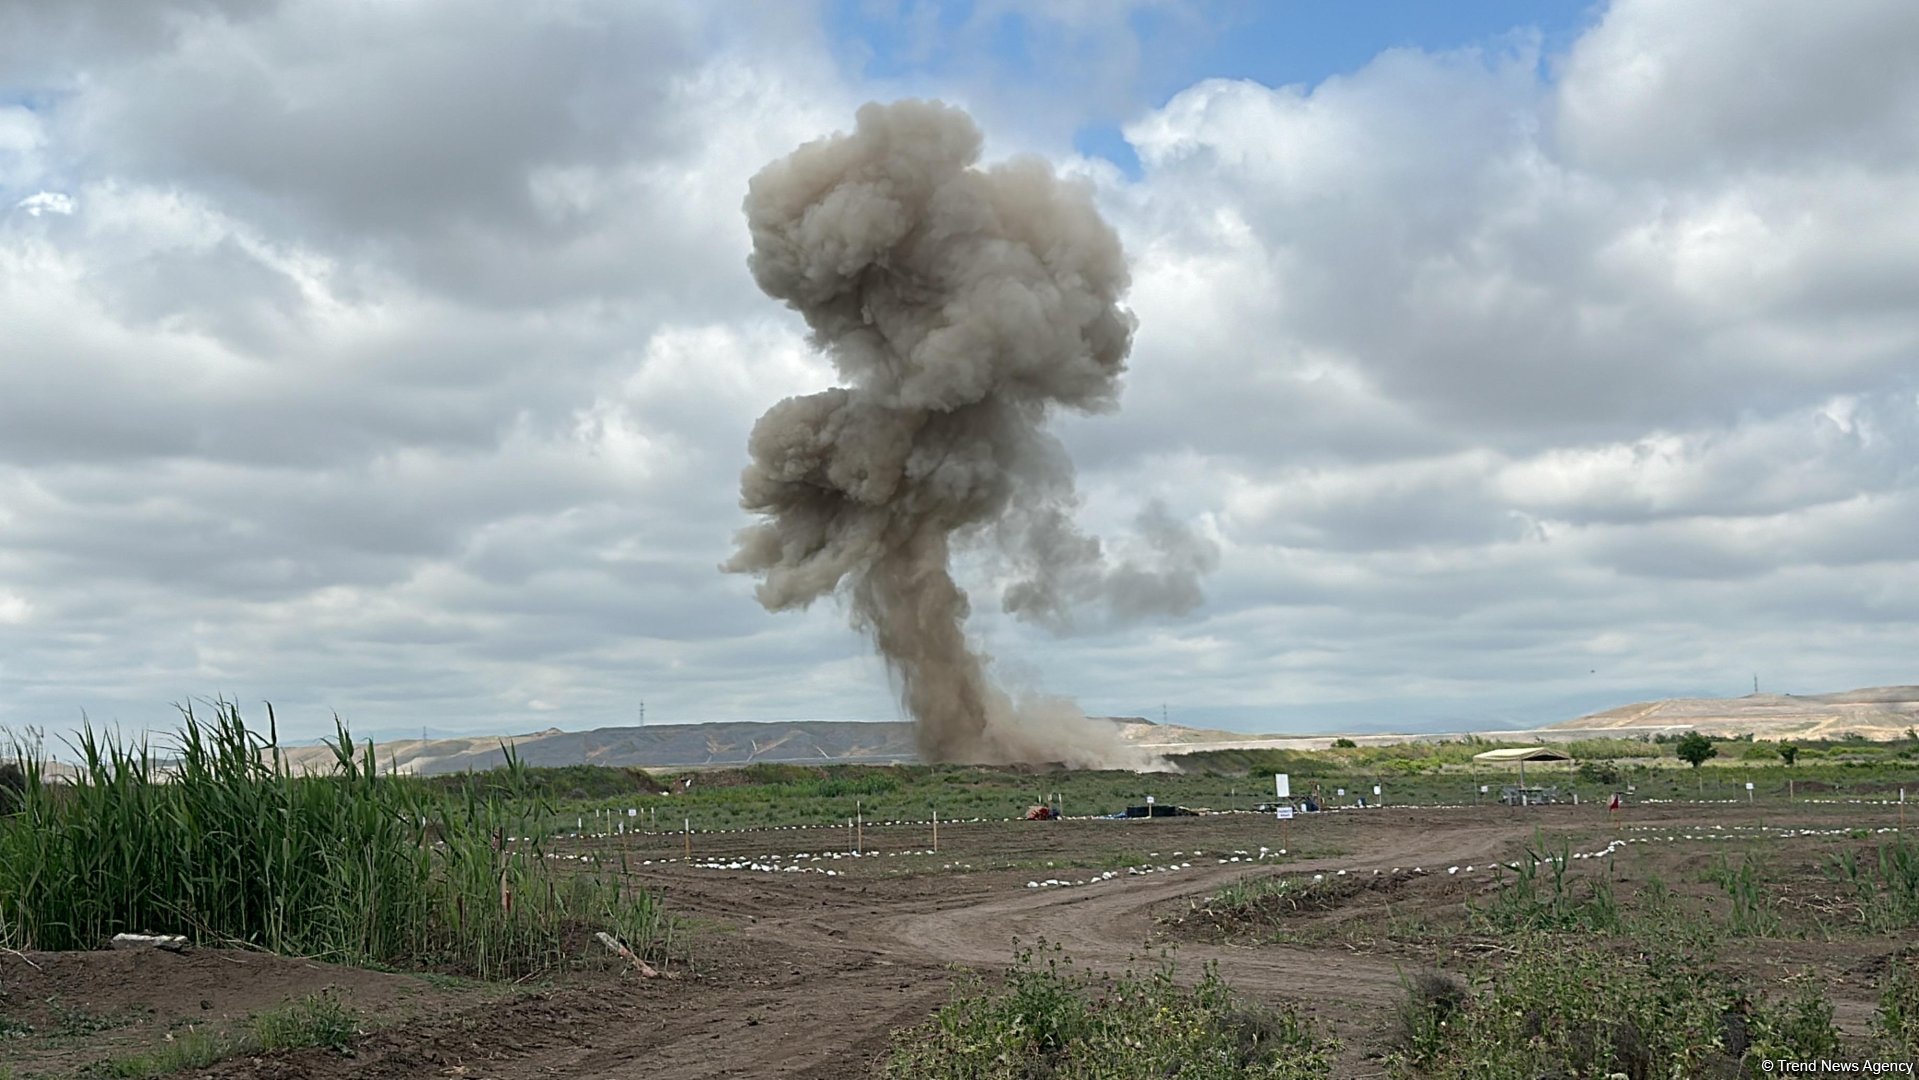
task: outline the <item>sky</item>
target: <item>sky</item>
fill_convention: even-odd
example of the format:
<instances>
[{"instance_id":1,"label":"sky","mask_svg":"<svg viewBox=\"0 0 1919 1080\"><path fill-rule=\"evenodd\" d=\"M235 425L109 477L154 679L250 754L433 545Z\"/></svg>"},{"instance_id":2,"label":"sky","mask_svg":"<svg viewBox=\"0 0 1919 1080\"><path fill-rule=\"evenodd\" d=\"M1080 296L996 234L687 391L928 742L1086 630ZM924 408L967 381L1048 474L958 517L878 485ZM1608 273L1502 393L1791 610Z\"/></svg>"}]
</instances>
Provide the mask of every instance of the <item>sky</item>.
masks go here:
<instances>
[{"instance_id":1,"label":"sky","mask_svg":"<svg viewBox=\"0 0 1919 1080\"><path fill-rule=\"evenodd\" d=\"M0 726L168 728L177 703L225 694L296 741L329 732L336 713L360 732L511 733L647 722L900 718L887 673L836 602L770 615L721 563L747 519L736 501L748 430L768 405L834 382L795 313L756 291L741 203L752 174L806 141L847 129L862 102L933 96L972 111L993 161L1034 154L1088 186L1127 250L1138 328L1118 412L1055 419L1077 468L1084 527L1118 541L1154 500L1220 551L1200 608L1179 616L1034 627L1000 614L990 550L965 555L975 638L1007 682L1074 697L1086 711L1249 730L1452 730L1556 722L1595 708L1673 694L1808 693L1919 681L1919 8L1908 0L1268 4L1151 0L880 0L715 4L580 0L0 0Z\"/></svg>"}]
</instances>

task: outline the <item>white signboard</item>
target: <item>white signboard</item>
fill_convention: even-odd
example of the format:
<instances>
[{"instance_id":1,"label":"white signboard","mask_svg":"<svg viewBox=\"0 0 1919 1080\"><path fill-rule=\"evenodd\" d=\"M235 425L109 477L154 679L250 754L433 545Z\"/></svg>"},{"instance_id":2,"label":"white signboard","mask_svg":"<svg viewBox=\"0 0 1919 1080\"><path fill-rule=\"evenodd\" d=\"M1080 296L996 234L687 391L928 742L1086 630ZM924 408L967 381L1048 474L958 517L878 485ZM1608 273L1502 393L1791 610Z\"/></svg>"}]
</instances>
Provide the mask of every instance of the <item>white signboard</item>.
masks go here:
<instances>
[{"instance_id":1,"label":"white signboard","mask_svg":"<svg viewBox=\"0 0 1919 1080\"><path fill-rule=\"evenodd\" d=\"M1294 808L1287 806L1282 806L1277 808L1276 815L1279 820L1288 820L1293 818L1295 813Z\"/></svg>"},{"instance_id":2,"label":"white signboard","mask_svg":"<svg viewBox=\"0 0 1919 1080\"><path fill-rule=\"evenodd\" d=\"M1485 785L1481 784L1479 788L1480 793L1484 794L1489 793L1489 785Z\"/></svg>"},{"instance_id":3,"label":"white signboard","mask_svg":"<svg viewBox=\"0 0 1919 1080\"><path fill-rule=\"evenodd\" d=\"M1145 801L1148 806L1151 806L1155 804L1155 797L1151 795L1147 796Z\"/></svg>"},{"instance_id":4,"label":"white signboard","mask_svg":"<svg viewBox=\"0 0 1919 1080\"><path fill-rule=\"evenodd\" d=\"M1276 796L1281 799L1290 798L1290 785L1289 774L1280 773L1275 775Z\"/></svg>"},{"instance_id":5,"label":"white signboard","mask_svg":"<svg viewBox=\"0 0 1919 1080\"><path fill-rule=\"evenodd\" d=\"M1340 797L1345 797L1347 793L1345 788L1342 787L1337 789L1337 795Z\"/></svg>"},{"instance_id":6,"label":"white signboard","mask_svg":"<svg viewBox=\"0 0 1919 1080\"><path fill-rule=\"evenodd\" d=\"M637 818L637 808L629 808L627 817L632 818Z\"/></svg>"},{"instance_id":7,"label":"white signboard","mask_svg":"<svg viewBox=\"0 0 1919 1080\"><path fill-rule=\"evenodd\" d=\"M1379 785L1373 785L1372 792L1376 797L1382 795L1381 786Z\"/></svg>"},{"instance_id":8,"label":"white signboard","mask_svg":"<svg viewBox=\"0 0 1919 1080\"><path fill-rule=\"evenodd\" d=\"M1749 781L1745 783L1745 789L1749 791L1754 790L1754 783Z\"/></svg>"}]
</instances>

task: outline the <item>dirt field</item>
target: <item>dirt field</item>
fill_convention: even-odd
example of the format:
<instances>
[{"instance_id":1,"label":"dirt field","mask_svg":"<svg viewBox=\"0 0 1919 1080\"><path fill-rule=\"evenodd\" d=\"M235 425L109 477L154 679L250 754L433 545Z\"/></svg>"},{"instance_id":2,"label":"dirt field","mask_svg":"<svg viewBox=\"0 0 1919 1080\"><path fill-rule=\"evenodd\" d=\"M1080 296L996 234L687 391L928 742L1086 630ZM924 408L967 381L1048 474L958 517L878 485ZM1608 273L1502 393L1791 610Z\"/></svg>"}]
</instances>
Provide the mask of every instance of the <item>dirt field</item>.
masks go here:
<instances>
[{"instance_id":1,"label":"dirt field","mask_svg":"<svg viewBox=\"0 0 1919 1080\"><path fill-rule=\"evenodd\" d=\"M1617 830L1594 807L1379 809L1296 819L1283 857L1277 823L1251 814L1132 821L942 824L937 855L924 825L866 827L863 857L849 858L847 829L793 829L696 836L692 863L681 861L682 836L637 836L561 843L561 857L591 850L624 859L634 882L659 892L681 921L667 978L647 980L614 968L569 974L540 987L482 987L235 952L0 955L0 1002L15 1034L0 1026L0 1059L21 1077L71 1075L111 1054L157 1043L191 1025L219 1025L327 988L375 1021L349 1057L321 1049L236 1059L190 1075L227 1078L672 1078L718 1076L850 1077L873 1073L894 1030L923 1020L945 999L955 966L993 970L1008 963L1016 940L1059 942L1081 966L1117 968L1146 963L1168 948L1189 975L1211 960L1234 987L1255 998L1296 1000L1344 1042L1340 1076L1384 1075L1376 1058L1405 973L1431 963L1461 969L1490 946L1458 935L1429 942L1394 940L1382 920L1438 919L1493 887L1489 864L1517 857L1542 829L1584 854L1627 839L1611 862L1581 861L1580 872L1605 872L1625 887L1654 869L1680 882L1698 862L1752 847L1805 872L1846 838L1782 835L1778 829L1888 826L1881 808L1806 806L1767 822L1737 806L1634 807ZM1198 932L1180 918L1195 900L1243 877L1345 872L1369 883L1327 910L1307 912L1283 942ZM1762 980L1809 968L1828 984L1842 1029L1862 1030L1877 990L1876 976L1901 942L1857 935L1759 942L1750 965Z\"/></svg>"}]
</instances>

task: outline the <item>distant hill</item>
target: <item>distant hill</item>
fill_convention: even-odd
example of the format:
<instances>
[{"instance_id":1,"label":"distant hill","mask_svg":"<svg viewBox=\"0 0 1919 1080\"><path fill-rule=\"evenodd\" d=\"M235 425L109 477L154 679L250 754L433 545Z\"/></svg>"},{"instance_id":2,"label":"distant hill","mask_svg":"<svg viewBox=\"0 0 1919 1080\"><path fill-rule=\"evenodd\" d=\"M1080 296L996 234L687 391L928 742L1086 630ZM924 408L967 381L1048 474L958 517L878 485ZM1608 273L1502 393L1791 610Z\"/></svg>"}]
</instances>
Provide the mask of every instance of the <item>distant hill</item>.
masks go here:
<instances>
[{"instance_id":1,"label":"distant hill","mask_svg":"<svg viewBox=\"0 0 1919 1080\"><path fill-rule=\"evenodd\" d=\"M1757 694L1736 698L1680 698L1627 705L1590 714L1554 727L1631 735L1666 730L1695 730L1714 735L1754 734L1759 739L1837 739L1850 733L1876 740L1903 739L1907 730L1919 725L1919 686L1888 686L1817 695Z\"/></svg>"},{"instance_id":2,"label":"distant hill","mask_svg":"<svg viewBox=\"0 0 1919 1080\"><path fill-rule=\"evenodd\" d=\"M495 768L504 763L503 743L510 744L521 761L534 767L586 764L659 768L746 764L756 762L899 763L918 759L910 724L894 722L799 721L780 723L719 722L692 724L601 728L579 733L554 729L521 735L380 741L375 744L375 755L382 768L391 764L404 773L436 774ZM287 750L289 762L295 768L324 766L332 761L332 751L325 746Z\"/></svg>"},{"instance_id":3,"label":"distant hill","mask_svg":"<svg viewBox=\"0 0 1919 1080\"><path fill-rule=\"evenodd\" d=\"M790 722L730 722L602 728L580 733L554 729L522 735L376 741L375 754L380 767L421 775L491 769L504 763L503 742L511 745L519 759L530 766L596 765L671 768L776 763L890 764L919 760L909 722L794 721ZM1110 717L1126 742L1143 745L1206 745L1231 734L1159 725L1143 719ZM295 769L330 768L334 753L326 746L285 749L286 761Z\"/></svg>"},{"instance_id":4,"label":"distant hill","mask_svg":"<svg viewBox=\"0 0 1919 1080\"><path fill-rule=\"evenodd\" d=\"M664 769L772 763L892 764L918 761L911 724L900 722L793 721L789 722L729 722L602 728L579 733L552 729L522 735L378 740L374 751L381 767L422 775L489 769L503 764L502 742L510 743L521 761L534 766L600 765ZM1852 733L1874 740L1897 740L1919 724L1919 686L1891 686L1820 695L1761 694L1731 699L1685 698L1645 702L1604 710L1542 729L1478 730L1477 734L1509 741L1564 740L1606 735L1625 736L1694 729L1716 735L1752 734L1766 740L1836 738ZM1335 735L1260 735L1158 724L1139 717L1106 717L1124 742L1144 750L1168 755L1215 749L1324 749ZM1447 733L1356 733L1349 736L1361 745L1460 738L1468 731ZM284 749L293 768L322 769L332 766L332 751L324 745Z\"/></svg>"}]
</instances>

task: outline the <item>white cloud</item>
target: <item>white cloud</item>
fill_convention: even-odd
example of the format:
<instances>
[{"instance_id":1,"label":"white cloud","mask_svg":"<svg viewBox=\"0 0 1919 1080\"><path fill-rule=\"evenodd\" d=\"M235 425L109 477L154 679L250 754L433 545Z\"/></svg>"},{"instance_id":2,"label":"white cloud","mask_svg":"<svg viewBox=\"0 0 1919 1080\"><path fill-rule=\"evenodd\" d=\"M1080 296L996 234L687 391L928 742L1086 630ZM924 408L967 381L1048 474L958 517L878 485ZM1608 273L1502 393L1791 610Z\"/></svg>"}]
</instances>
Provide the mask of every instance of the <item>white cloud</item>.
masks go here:
<instances>
[{"instance_id":1,"label":"white cloud","mask_svg":"<svg viewBox=\"0 0 1919 1080\"><path fill-rule=\"evenodd\" d=\"M742 580L721 576L747 429L767 404L831 377L793 318L751 288L739 202L751 172L799 142L845 126L871 87L848 83L805 7L783 7L762 30L680 5L239 5L27 4L0 10L0 68L34 107L0 106L0 207L0 380L0 722L62 722L78 713L164 723L166 702L205 691L274 698L300 734L322 731L333 708L363 726L577 726L624 721L639 698L661 719L895 714L883 672L830 604L794 617L765 615ZM1126 125L1145 170L1137 181L1078 158L1062 164L1093 180L1132 257L1140 332L1120 414L1063 420L1093 529L1115 533L1155 496L1220 545L1223 562L1194 621L1054 639L981 609L974 628L1007 666L1100 712L1173 702L1175 719L1459 714L1656 688L1729 689L1756 665L1801 690L1907 679L1919 593L1919 316L1919 197L1911 4L1673 5L1621 0L1563 57L1524 37L1441 56L1404 48L1314 87L1202 79ZM1149 49L1106 60L1073 54L1088 85L1020 118L1021 87L986 90L970 68L924 90L979 99L997 147L1057 148ZM1050 16L1063 50L1131 31L1075 2Z\"/></svg>"},{"instance_id":2,"label":"white cloud","mask_svg":"<svg viewBox=\"0 0 1919 1080\"><path fill-rule=\"evenodd\" d=\"M48 213L63 215L71 215L76 207L74 201L70 196L63 193L41 191L23 198L15 204L15 208L35 217Z\"/></svg>"},{"instance_id":3,"label":"white cloud","mask_svg":"<svg viewBox=\"0 0 1919 1080\"><path fill-rule=\"evenodd\" d=\"M1556 119L1567 150L1582 166L1669 178L1757 169L1818 169L1837 160L1878 164L1913 160L1919 139L1911 118L1919 108L1919 9L1901 0L1833 0L1812 10L1799 5L1715 0L1677 5L1640 0L1613 3L1599 24L1575 45L1564 65Z\"/></svg>"}]
</instances>

